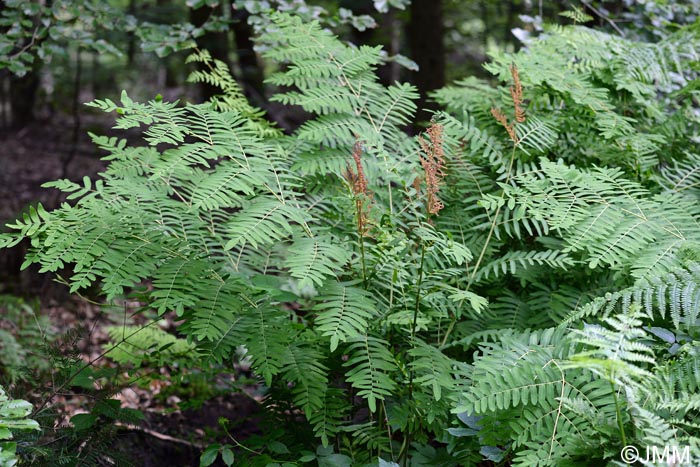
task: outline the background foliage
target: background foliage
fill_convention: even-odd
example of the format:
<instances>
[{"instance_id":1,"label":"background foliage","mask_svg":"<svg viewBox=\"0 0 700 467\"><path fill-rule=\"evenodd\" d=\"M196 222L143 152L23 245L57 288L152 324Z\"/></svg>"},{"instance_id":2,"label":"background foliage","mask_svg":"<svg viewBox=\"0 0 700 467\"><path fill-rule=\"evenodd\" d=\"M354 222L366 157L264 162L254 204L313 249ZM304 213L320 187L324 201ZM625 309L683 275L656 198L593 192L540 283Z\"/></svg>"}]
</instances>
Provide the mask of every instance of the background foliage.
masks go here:
<instances>
[{"instance_id":1,"label":"background foliage","mask_svg":"<svg viewBox=\"0 0 700 467\"><path fill-rule=\"evenodd\" d=\"M146 324L111 326L104 352L88 362L49 350L54 337L39 318L15 332L0 331L2 351L44 346L65 373L31 415L40 420L59 391L80 384L89 391L102 387L89 412L73 415L60 443L42 443L41 433L28 433L20 455L39 466L58 456L70 465L130 464L129 454L109 448L119 425L141 423L144 415L111 398L117 388L135 383L118 370L156 380L153 369L167 367L180 381L199 373L211 392L218 374L250 366L270 428L240 443L226 418L218 421L227 437L202 449L201 466L220 461L227 465L619 465L623 446L687 446L698 457L698 384L699 260L697 58L700 33L688 5L631 3L614 10L588 3L557 16L558 25L543 21L547 10L533 6L516 34L522 44L492 38L484 75L464 77L447 86L413 74L414 85L396 80L416 68L439 75L413 41L414 64L391 41L387 51L359 33L380 20L393 24L408 14L409 44L420 33L415 22L423 2L373 2L368 10L278 2L236 2L237 10L221 9L218 2L188 2L216 16L209 24L156 27L126 15L142 41L161 44L163 55L207 38L187 59L205 102L184 104L158 95L145 102L124 90L119 98L97 97L88 107L116 115L117 136L90 133L107 166L97 179L61 179L43 184L62 191L67 201L52 209L36 203L8 224L0 245L7 248L28 244L23 266L58 275L72 293L94 294L107 304L136 300ZM28 73L32 54L64 39L49 32L91 27L40 22L50 6L20 12L38 20L42 27L23 23L25 51L5 59L9 70ZM233 75L220 54L221 27L242 11L265 68L251 71L240 49ZM47 370L27 357L7 365L2 382L11 388ZM21 302L8 298L9 322L18 322L35 312ZM463 23L441 42L448 57L468 31ZM503 4L481 2L481 20L486 26ZM512 2L504 27L511 30L520 4ZM461 16L438 17L441 27L451 29ZM93 42L72 37L67 46L92 47ZM4 2L6 19L21 11L11 2ZM178 325L171 333L160 326L174 315ZM447 2L432 6L468 13ZM116 367L93 366L105 357ZM35 50L32 37L48 38Z\"/></svg>"}]
</instances>

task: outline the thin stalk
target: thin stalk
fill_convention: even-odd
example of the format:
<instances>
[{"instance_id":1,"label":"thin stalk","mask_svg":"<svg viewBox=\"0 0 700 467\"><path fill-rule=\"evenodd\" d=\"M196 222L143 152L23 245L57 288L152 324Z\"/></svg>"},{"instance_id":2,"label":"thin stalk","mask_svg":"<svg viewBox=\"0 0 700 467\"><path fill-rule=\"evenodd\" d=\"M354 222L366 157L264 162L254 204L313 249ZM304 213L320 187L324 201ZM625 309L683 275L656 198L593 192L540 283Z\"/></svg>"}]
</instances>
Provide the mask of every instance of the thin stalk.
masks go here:
<instances>
[{"instance_id":1,"label":"thin stalk","mask_svg":"<svg viewBox=\"0 0 700 467\"><path fill-rule=\"evenodd\" d=\"M359 231L360 241L360 250L361 260L363 279L363 285L366 290L367 287L367 276L365 256L364 235L360 232Z\"/></svg>"},{"instance_id":2,"label":"thin stalk","mask_svg":"<svg viewBox=\"0 0 700 467\"><path fill-rule=\"evenodd\" d=\"M382 399L380 402L380 407L382 410L384 415L382 417L386 428L387 434L389 441L389 451L393 461L394 457L392 442L392 433L390 425L388 419L386 408ZM381 426L382 419L379 420Z\"/></svg>"},{"instance_id":3,"label":"thin stalk","mask_svg":"<svg viewBox=\"0 0 700 467\"><path fill-rule=\"evenodd\" d=\"M416 292L415 305L411 330L411 345L414 346L415 342L415 337L417 325L417 320L420 304L421 294L421 290L423 279L423 274L425 254L425 245L423 241L421 241L421 255L419 269L419 275ZM408 447L410 446L411 436L410 431L406 436L404 440L405 452L402 445L403 466L406 467L408 460ZM412 369L409 372L409 400L413 400L413 391L414 373Z\"/></svg>"},{"instance_id":4,"label":"thin stalk","mask_svg":"<svg viewBox=\"0 0 700 467\"><path fill-rule=\"evenodd\" d=\"M425 255L425 245L421 240L421 256L419 268L419 277L417 287L415 303L411 332L411 339L413 344L413 340L414 342L417 323L417 318L419 310L421 289L422 285L423 277L423 270Z\"/></svg>"},{"instance_id":5,"label":"thin stalk","mask_svg":"<svg viewBox=\"0 0 700 467\"><path fill-rule=\"evenodd\" d=\"M468 291L473 283L477 272L485 255L485 253L492 238L501 208L501 206L498 206L493 217L488 235L473 269L469 281L464 291ZM457 317L453 316L446 332L440 346L442 349L446 344L448 339L455 326ZM505 182L506 184L510 181L517 143L512 146L513 147L509 164L507 175Z\"/></svg>"},{"instance_id":6,"label":"thin stalk","mask_svg":"<svg viewBox=\"0 0 700 467\"><path fill-rule=\"evenodd\" d=\"M32 411L31 416L32 418L43 412L46 406L61 392L83 371L90 367L103 358L110 352L117 348L133 336L148 327L157 323L159 321L155 320L149 323L125 336L118 342L108 348L98 355L82 365L76 370L72 372L64 382L53 389L51 393L43 400L41 404Z\"/></svg>"},{"instance_id":7,"label":"thin stalk","mask_svg":"<svg viewBox=\"0 0 700 467\"><path fill-rule=\"evenodd\" d=\"M621 437L622 445L627 447L627 442L625 433L622 421L622 416L620 404L619 400L616 393L615 387L612 380L608 380L610 384L612 393L615 403L616 414L618 427Z\"/></svg>"}]
</instances>

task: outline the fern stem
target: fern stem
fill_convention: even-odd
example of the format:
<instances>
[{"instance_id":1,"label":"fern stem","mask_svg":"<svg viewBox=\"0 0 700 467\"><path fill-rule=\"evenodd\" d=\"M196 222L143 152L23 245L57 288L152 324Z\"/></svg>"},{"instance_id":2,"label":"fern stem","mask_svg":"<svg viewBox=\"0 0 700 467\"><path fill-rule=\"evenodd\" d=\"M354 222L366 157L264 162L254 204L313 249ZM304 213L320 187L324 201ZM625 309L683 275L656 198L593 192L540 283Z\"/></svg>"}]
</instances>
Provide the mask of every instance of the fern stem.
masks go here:
<instances>
[{"instance_id":1,"label":"fern stem","mask_svg":"<svg viewBox=\"0 0 700 467\"><path fill-rule=\"evenodd\" d=\"M453 330L456 323L456 317L453 313L453 315L451 318L450 323L440 344L440 349L444 348L446 344L447 340L449 336ZM438 339L439 341L439 337L438 335Z\"/></svg>"},{"instance_id":2,"label":"fern stem","mask_svg":"<svg viewBox=\"0 0 700 467\"><path fill-rule=\"evenodd\" d=\"M379 420L380 428L383 421L386 428L387 434L387 438L390 440L388 444L390 454L393 461L394 457L392 442L392 434L391 427L388 420L388 416L385 405L383 399L380 402L380 407L383 412L379 412L381 417ZM381 450L380 453L381 455Z\"/></svg>"},{"instance_id":3,"label":"fern stem","mask_svg":"<svg viewBox=\"0 0 700 467\"><path fill-rule=\"evenodd\" d=\"M481 250L480 254L474 267L469 281L466 288L467 292L469 290L475 278L489 244L493 235L498 219L498 215L500 214L501 206L498 206L494 214L490 229L485 242ZM515 157L515 151L517 144L516 142L513 147L506 178L505 180L505 184L509 183L511 178L513 165Z\"/></svg>"},{"instance_id":4,"label":"fern stem","mask_svg":"<svg viewBox=\"0 0 700 467\"><path fill-rule=\"evenodd\" d=\"M421 296L421 290L423 278L423 271L425 255L425 245L423 241L421 241L421 256L419 268L419 275L416 294L412 325L411 332L411 337L412 345L415 338L415 334L417 325L417 317L418 315ZM411 385L412 383L412 372L411 374Z\"/></svg>"},{"instance_id":5,"label":"fern stem","mask_svg":"<svg viewBox=\"0 0 700 467\"><path fill-rule=\"evenodd\" d=\"M502 206L498 206L494 214L487 237L472 271L471 276L464 291L469 291L471 286L472 285L485 254L494 232L500 212ZM505 181L506 185L510 181L512 173L512 169L515 157L515 152L517 145L516 141L513 147ZM455 314L452 318L449 326L445 334L440 347L443 348L446 344L449 337L454 328L457 318Z\"/></svg>"},{"instance_id":6,"label":"fern stem","mask_svg":"<svg viewBox=\"0 0 700 467\"><path fill-rule=\"evenodd\" d=\"M411 346L413 347L415 343L415 338L417 323L417 319L419 310L421 295L421 290L423 279L423 274L425 255L425 244L421 239L421 255L419 267L419 274L416 293L415 305L411 330ZM403 465L406 466L408 461L408 448L410 444L411 435L409 431L404 440L406 449L403 453L404 456L403 461ZM413 392L414 372L412 368L409 373L409 401L413 400Z\"/></svg>"},{"instance_id":7,"label":"fern stem","mask_svg":"<svg viewBox=\"0 0 700 467\"><path fill-rule=\"evenodd\" d=\"M622 445L627 447L627 442L625 433L622 421L622 416L620 404L619 400L617 396L615 387L612 380L609 380L614 401L615 401L616 416L619 430L621 437Z\"/></svg>"},{"instance_id":8,"label":"fern stem","mask_svg":"<svg viewBox=\"0 0 700 467\"><path fill-rule=\"evenodd\" d=\"M256 451L244 445L239 442L232 436L227 427L229 420L225 419L225 422L222 420L219 421L220 426L224 429L225 433L232 441L236 446L249 452L255 454L259 456L263 454L262 452Z\"/></svg>"},{"instance_id":9,"label":"fern stem","mask_svg":"<svg viewBox=\"0 0 700 467\"><path fill-rule=\"evenodd\" d=\"M360 237L360 248L361 260L363 279L363 285L364 289L367 289L367 276L366 265L365 254L364 235L359 231ZM360 215L362 214L357 214Z\"/></svg>"}]
</instances>

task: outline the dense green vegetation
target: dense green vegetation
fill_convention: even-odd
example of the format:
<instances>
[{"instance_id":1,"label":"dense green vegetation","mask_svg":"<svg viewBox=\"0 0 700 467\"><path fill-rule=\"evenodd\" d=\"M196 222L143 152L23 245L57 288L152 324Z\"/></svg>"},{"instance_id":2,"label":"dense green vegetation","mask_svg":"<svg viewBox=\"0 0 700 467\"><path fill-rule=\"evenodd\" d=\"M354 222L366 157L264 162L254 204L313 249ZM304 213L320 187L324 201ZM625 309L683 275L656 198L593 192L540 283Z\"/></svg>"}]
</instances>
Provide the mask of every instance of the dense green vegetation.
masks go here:
<instances>
[{"instance_id":1,"label":"dense green vegetation","mask_svg":"<svg viewBox=\"0 0 700 467\"><path fill-rule=\"evenodd\" d=\"M207 102L185 104L158 96L143 102L124 90L119 99L98 98L87 105L116 117L115 130L141 135L137 141L114 134L90 134L108 166L96 180L56 180L43 185L66 193L68 201L51 210L38 203L7 225L0 247L29 244L23 264L57 276L74 293L97 296L106 304L137 300L146 325L113 325L102 356L120 369L54 354L67 374L32 414L24 402L8 402L0 389L0 463L31 465L134 465L133 455L109 451L118 424L139 424L144 416L102 393L88 413L74 415L59 442L44 443L37 418L60 390L74 386L90 391L95 381L120 378L119 369L155 379L161 366L195 389L192 400L217 393L216 376L250 366L268 421L259 435L240 442L231 432L231 420L219 421L229 440L202 448L200 465L318 466L625 465L624 448L688 449L687 466L700 463L700 252L698 66L700 29L691 17L671 18L651 33L645 24L662 16L666 4L659 2L639 13L632 8L619 13L633 19L623 30L584 27L592 18L579 7L558 18L571 24L537 24L522 47L493 48L484 77L466 76L439 90L382 78L382 69L408 60L370 44L356 46L328 29L342 24L302 16L309 11L251 11L257 44L266 67L267 104L304 111L303 122L290 129L272 121L224 62L205 49L192 49L186 63L196 64L189 81L213 88ZM54 342L39 317L26 320L18 336L0 330L0 342L22 351ZM6 297L14 322L36 314L31 305ZM4 386L13 387L24 376L18 361L2 373ZM165 316L179 323L172 333L157 326ZM418 115L426 92L435 109ZM372 21L355 14L343 26ZM5 443L10 431L22 443Z\"/></svg>"}]
</instances>

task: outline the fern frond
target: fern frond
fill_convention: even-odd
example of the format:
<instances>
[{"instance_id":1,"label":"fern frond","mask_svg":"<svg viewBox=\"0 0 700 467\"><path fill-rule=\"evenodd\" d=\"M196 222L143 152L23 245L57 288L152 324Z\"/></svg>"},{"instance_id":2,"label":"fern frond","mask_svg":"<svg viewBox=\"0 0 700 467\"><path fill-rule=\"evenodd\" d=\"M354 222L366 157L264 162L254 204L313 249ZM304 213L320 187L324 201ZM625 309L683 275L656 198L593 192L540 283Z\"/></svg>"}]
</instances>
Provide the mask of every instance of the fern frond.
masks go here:
<instances>
[{"instance_id":1,"label":"fern frond","mask_svg":"<svg viewBox=\"0 0 700 467\"><path fill-rule=\"evenodd\" d=\"M339 283L329 283L320 290L317 298L318 304L313 308L318 314L316 318L316 328L322 335L330 337L330 349L334 352L340 342L344 342L364 334L368 328L372 319L377 316L376 306L369 294L361 289L352 286Z\"/></svg>"},{"instance_id":2,"label":"fern frond","mask_svg":"<svg viewBox=\"0 0 700 467\"><path fill-rule=\"evenodd\" d=\"M122 327L118 326L113 326L106 329L110 339L109 347L114 347L105 355L119 364L128 364L140 367L145 360L157 365L197 363L199 355L194 345L184 339L178 338L154 326L145 327L129 326Z\"/></svg>"},{"instance_id":3,"label":"fern frond","mask_svg":"<svg viewBox=\"0 0 700 467\"><path fill-rule=\"evenodd\" d=\"M228 249L245 244L249 244L254 248L277 241L294 233L291 222L295 221L300 224L304 224L307 217L304 212L296 207L272 197L260 197L244 207L232 217L226 226L229 239L224 248Z\"/></svg>"},{"instance_id":4,"label":"fern frond","mask_svg":"<svg viewBox=\"0 0 700 467\"><path fill-rule=\"evenodd\" d=\"M357 395L366 399L371 412L377 412L376 400L382 400L391 395L396 386L395 382L390 376L397 368L386 341L366 335L355 338L351 341L347 351L349 355L349 360L343 364L349 368L346 373L347 381L353 385L358 390Z\"/></svg>"},{"instance_id":5,"label":"fern frond","mask_svg":"<svg viewBox=\"0 0 700 467\"><path fill-rule=\"evenodd\" d=\"M448 357L434 347L422 341L416 341L416 345L408 352L412 359L409 364L410 368L415 372L414 382L420 385L431 389L433 396L436 401L440 400L444 392L449 394L456 389L456 382L453 376L455 363Z\"/></svg>"},{"instance_id":6,"label":"fern frond","mask_svg":"<svg viewBox=\"0 0 700 467\"><path fill-rule=\"evenodd\" d=\"M323 286L327 277L336 277L337 273L342 269L350 258L346 250L337 245L331 237L324 236L310 238L306 237L297 238L288 249L288 255L285 261L285 267L289 268L291 276L299 280L299 287L311 285Z\"/></svg>"},{"instance_id":7,"label":"fern frond","mask_svg":"<svg viewBox=\"0 0 700 467\"><path fill-rule=\"evenodd\" d=\"M292 343L287 349L281 362L283 370L282 377L294 385L292 392L295 404L303 410L307 418L311 419L314 412L323 408L328 389L327 382L328 369L323 364L323 354L312 346L301 343Z\"/></svg>"},{"instance_id":8,"label":"fern frond","mask_svg":"<svg viewBox=\"0 0 700 467\"><path fill-rule=\"evenodd\" d=\"M488 279L492 274L496 277L500 275L509 273L514 274L519 271L537 265L546 265L551 268L560 268L565 270L575 264L574 260L568 254L555 250L549 250L541 251L532 250L528 251L510 251L480 268L476 275L474 276L474 280L478 282L484 279Z\"/></svg>"},{"instance_id":9,"label":"fern frond","mask_svg":"<svg viewBox=\"0 0 700 467\"><path fill-rule=\"evenodd\" d=\"M526 207L532 217L546 220L550 227L565 234L567 245L563 252L585 251L588 256L587 262L592 269L602 263L614 267L630 266L635 276L644 277L653 269L672 265L676 253L685 242L695 241L697 221L691 208L676 198L664 196L652 197L638 184L625 180L618 171L602 169L586 172L543 160L541 164L541 172L515 177L526 191L507 187L506 191L515 202Z\"/></svg>"},{"instance_id":10,"label":"fern frond","mask_svg":"<svg viewBox=\"0 0 700 467\"><path fill-rule=\"evenodd\" d=\"M561 324L566 325L590 316L601 318L609 316L614 313L627 313L634 309L642 311L650 318L670 319L674 327L692 332L697 326L700 319L700 290L699 281L700 267L695 263L689 263L687 269L677 269L670 273L663 274L641 281L637 285L599 297L572 313Z\"/></svg>"},{"instance_id":11,"label":"fern frond","mask_svg":"<svg viewBox=\"0 0 700 467\"><path fill-rule=\"evenodd\" d=\"M669 191L680 194L693 200L697 200L700 195L700 156L686 152L685 154L686 158L673 160L669 165L662 166L655 178L663 188Z\"/></svg>"},{"instance_id":12,"label":"fern frond","mask_svg":"<svg viewBox=\"0 0 700 467\"><path fill-rule=\"evenodd\" d=\"M345 419L349 413L351 408L347 401L347 395L340 389L328 387L325 393L322 406L309 416L309 421L312 425L316 436L320 438L323 446L327 447L331 441L342 428L345 424Z\"/></svg>"}]
</instances>

